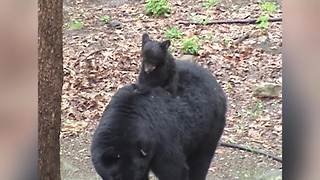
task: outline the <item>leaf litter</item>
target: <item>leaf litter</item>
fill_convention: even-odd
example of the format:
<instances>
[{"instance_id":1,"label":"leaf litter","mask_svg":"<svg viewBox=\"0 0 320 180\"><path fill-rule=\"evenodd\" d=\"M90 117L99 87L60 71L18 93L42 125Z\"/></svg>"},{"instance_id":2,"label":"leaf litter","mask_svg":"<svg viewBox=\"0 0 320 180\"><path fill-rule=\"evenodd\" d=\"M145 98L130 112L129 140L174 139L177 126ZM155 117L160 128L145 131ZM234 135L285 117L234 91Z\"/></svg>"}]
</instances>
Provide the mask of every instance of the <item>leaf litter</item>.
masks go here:
<instances>
[{"instance_id":1,"label":"leaf litter","mask_svg":"<svg viewBox=\"0 0 320 180\"><path fill-rule=\"evenodd\" d=\"M186 21L190 20L191 13L195 13L213 20L226 19L258 18L260 12L258 1L245 0L245 3L235 0L228 0L222 1L216 6L209 9L202 8L202 1L198 0L192 2L185 0L171 0L172 11L169 18L145 16L144 1L134 1L118 6L109 6L105 3L92 1L93 2L76 0L66 4L64 10L64 80L62 102L62 139L75 138L87 133L92 134L98 122L105 107L115 91L124 85L135 82L139 70L140 60L141 37L143 32L148 32L151 37L159 40L164 39L166 30L173 26L178 27L188 37L196 36L200 37L200 44L201 48L198 56L194 57L194 61L207 69L215 75L228 96L228 102L227 125L222 138L223 142L231 142L264 150L275 155L281 156L282 132L282 98L260 99L253 96L255 86L260 83L269 83L282 84L282 65L281 52L282 38L281 23L270 23L270 28L266 31L258 29L253 25L182 25L177 23L182 20ZM216 176L221 172L223 178L235 176L236 172L227 172L221 171L228 167L239 168L232 164L233 158L241 156L247 159L255 155L228 149L218 148L213 167ZM265 162L266 167L278 168L282 165L262 158L256 157L251 161L258 162ZM67 23L75 19L82 21L83 27L77 30L67 29ZM183 55L180 43L173 40L172 53L176 58ZM107 23L101 23L100 17L107 16L119 23L120 28L114 27ZM233 43L246 34L251 34L248 38L239 43ZM282 13L279 9L273 17L280 17Z\"/></svg>"}]
</instances>

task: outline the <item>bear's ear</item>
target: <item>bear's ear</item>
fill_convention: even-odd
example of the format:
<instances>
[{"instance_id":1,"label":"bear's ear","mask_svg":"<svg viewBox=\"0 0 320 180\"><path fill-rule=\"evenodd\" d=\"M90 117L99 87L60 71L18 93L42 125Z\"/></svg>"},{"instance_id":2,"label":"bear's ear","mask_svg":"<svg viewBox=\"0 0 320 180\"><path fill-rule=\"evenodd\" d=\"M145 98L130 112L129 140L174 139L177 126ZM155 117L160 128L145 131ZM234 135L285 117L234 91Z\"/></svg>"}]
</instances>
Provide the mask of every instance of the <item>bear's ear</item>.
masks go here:
<instances>
[{"instance_id":1,"label":"bear's ear","mask_svg":"<svg viewBox=\"0 0 320 180\"><path fill-rule=\"evenodd\" d=\"M166 41L161 42L161 47L166 50L168 49L171 44L170 40L166 40Z\"/></svg>"},{"instance_id":2,"label":"bear's ear","mask_svg":"<svg viewBox=\"0 0 320 180\"><path fill-rule=\"evenodd\" d=\"M144 46L149 40L150 42L150 38L148 34L146 33L144 33L142 37L142 46Z\"/></svg>"}]
</instances>

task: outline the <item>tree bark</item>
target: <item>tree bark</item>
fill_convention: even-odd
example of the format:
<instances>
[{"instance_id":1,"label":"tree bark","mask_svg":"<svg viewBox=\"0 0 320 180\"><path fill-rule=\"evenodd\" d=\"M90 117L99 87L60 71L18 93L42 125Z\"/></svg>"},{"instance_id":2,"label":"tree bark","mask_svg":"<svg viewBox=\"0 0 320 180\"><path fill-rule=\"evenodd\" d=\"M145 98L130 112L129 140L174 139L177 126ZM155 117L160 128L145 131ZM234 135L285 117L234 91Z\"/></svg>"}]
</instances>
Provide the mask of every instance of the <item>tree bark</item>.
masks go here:
<instances>
[{"instance_id":1,"label":"tree bark","mask_svg":"<svg viewBox=\"0 0 320 180\"><path fill-rule=\"evenodd\" d=\"M39 10L38 17L39 24L38 31L38 42L39 46L38 53L38 67L39 71L38 76L38 118L39 122L38 131L39 135L38 142L39 153L38 162L38 167L39 179L44 180L60 180L60 144L59 140L61 121L61 100L63 77L63 57L62 26L63 22L62 9L63 0L57 0L53 1L47 0L38 0L38 6Z\"/></svg>"}]
</instances>

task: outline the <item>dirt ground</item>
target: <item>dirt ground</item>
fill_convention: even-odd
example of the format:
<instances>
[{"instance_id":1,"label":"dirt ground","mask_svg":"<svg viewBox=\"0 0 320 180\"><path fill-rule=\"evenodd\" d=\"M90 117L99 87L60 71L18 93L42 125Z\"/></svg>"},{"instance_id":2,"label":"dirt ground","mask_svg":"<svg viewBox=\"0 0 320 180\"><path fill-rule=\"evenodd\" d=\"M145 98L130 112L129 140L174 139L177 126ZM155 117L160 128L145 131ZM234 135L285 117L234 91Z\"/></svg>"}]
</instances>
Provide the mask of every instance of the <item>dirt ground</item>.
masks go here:
<instances>
[{"instance_id":1,"label":"dirt ground","mask_svg":"<svg viewBox=\"0 0 320 180\"><path fill-rule=\"evenodd\" d=\"M253 0L223 0L214 8L207 10L203 10L202 1L170 0L172 12L169 18L157 18L146 16L144 11L145 1L133 1L129 2L118 0L109 1L105 0L65 0L64 7L64 63L63 110L62 118L63 123L61 139L62 174L64 180L88 180L99 179L91 165L89 149L92 135L103 110L113 94L119 87L135 81L139 69L141 36L143 32L147 30L152 38L162 39L167 28L172 26L176 26L183 30L187 36L197 35L201 40L201 49L195 58L195 62L210 70L216 77L228 96L228 104L227 125L221 141L235 143L255 149L259 149L274 155L281 157L282 145L282 105L281 94L276 98L261 99L254 96L254 88L261 83L267 83L282 84L282 68L281 49L282 41L281 22L270 24L268 31L261 31L253 25L224 24L220 25L180 25L178 21L188 21L191 13L207 17L211 20L218 19L234 19L255 18L259 17L259 1ZM231 179L280 179L282 164L270 159L247 152L222 147L218 147L217 151L208 174L208 179ZM172 52L175 57L182 57L181 45L173 41ZM82 27L76 30L70 28L70 22L75 20L82 21ZM112 20L108 24L101 23L101 17L109 15ZM236 45L232 44L249 32L250 37ZM273 16L280 17L282 13L279 9Z\"/></svg>"},{"instance_id":2,"label":"dirt ground","mask_svg":"<svg viewBox=\"0 0 320 180\"><path fill-rule=\"evenodd\" d=\"M216 154L212 163L212 166L209 170L207 180L223 180L225 179L230 180L234 179L249 180L254 180L258 179L265 180L279 180L279 176L281 176L281 163L276 162L263 156L258 156L253 154L232 149L227 149L222 147L218 147ZM61 152L62 162L62 179L67 180L100 180L99 176L95 172L91 162L89 150L90 142L92 134L86 133L74 138L70 137L61 139L62 154ZM266 178L262 177L266 176Z\"/></svg>"}]
</instances>

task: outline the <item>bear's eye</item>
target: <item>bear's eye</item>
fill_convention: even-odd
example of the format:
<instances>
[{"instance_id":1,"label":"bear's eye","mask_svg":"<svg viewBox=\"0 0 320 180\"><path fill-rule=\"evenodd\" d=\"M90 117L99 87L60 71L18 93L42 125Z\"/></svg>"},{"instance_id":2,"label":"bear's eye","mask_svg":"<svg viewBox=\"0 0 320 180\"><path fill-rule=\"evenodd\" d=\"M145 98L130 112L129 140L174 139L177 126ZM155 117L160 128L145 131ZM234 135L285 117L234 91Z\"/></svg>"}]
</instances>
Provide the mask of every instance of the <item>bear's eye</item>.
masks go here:
<instances>
[{"instance_id":1,"label":"bear's eye","mask_svg":"<svg viewBox=\"0 0 320 180\"><path fill-rule=\"evenodd\" d=\"M146 150L140 149L140 153L142 157L146 157L147 155L148 154L144 151Z\"/></svg>"}]
</instances>

